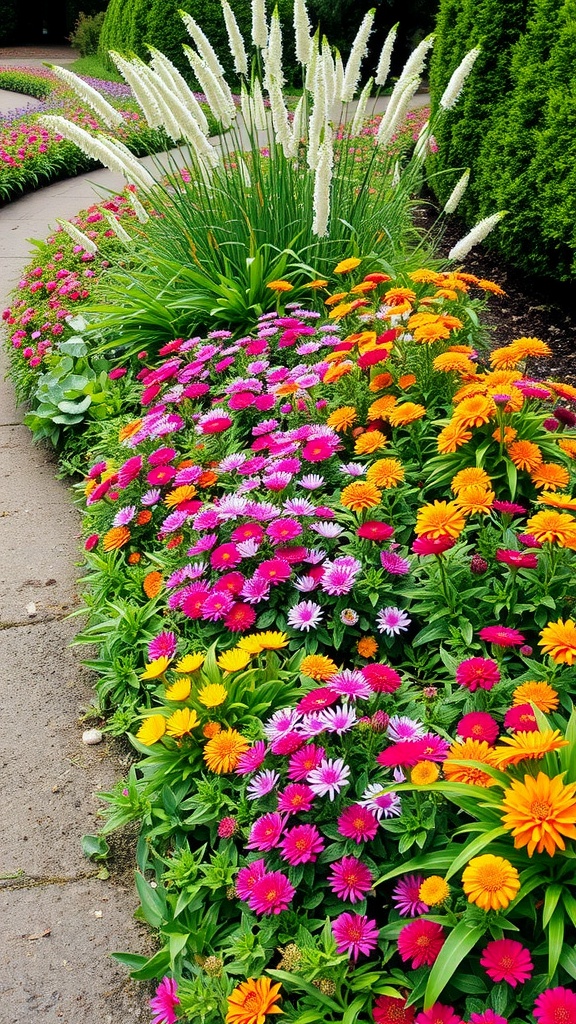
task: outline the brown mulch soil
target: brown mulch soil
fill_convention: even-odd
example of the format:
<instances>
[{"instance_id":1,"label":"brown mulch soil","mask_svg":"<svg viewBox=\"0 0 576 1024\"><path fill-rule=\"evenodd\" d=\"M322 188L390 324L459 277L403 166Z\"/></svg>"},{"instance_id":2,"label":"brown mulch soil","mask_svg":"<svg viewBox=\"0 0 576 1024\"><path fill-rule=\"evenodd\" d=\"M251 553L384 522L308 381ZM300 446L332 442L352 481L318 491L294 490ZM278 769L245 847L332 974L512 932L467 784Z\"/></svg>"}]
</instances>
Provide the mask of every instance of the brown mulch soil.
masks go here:
<instances>
[{"instance_id":1,"label":"brown mulch soil","mask_svg":"<svg viewBox=\"0 0 576 1024\"><path fill-rule=\"evenodd\" d=\"M484 243L473 249L465 259L463 269L481 278L493 281L505 290L506 296L491 296L481 320L491 333L493 347L503 346L520 337L536 337L546 342L554 352L549 359L533 360L529 370L536 377L563 380L576 385L576 296L574 288L558 286L541 279L530 279L524 274L506 264L497 252L488 250ZM463 223L452 220L446 230L440 248L440 256L447 256L450 248L468 232ZM435 217L431 207L419 211L418 221L428 228L433 224Z\"/></svg>"}]
</instances>

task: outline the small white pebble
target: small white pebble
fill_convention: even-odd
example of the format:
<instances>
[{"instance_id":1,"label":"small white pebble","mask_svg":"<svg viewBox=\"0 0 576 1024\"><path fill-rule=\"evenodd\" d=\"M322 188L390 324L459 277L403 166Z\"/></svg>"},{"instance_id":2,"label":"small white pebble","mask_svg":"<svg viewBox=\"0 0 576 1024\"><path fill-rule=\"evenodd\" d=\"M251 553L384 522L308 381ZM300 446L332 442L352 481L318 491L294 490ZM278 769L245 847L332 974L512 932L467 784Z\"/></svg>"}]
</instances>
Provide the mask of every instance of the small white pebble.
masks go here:
<instances>
[{"instance_id":1,"label":"small white pebble","mask_svg":"<svg viewBox=\"0 0 576 1024\"><path fill-rule=\"evenodd\" d=\"M32 618L36 616L37 612L36 605L34 602L31 602L26 605L26 609L28 616Z\"/></svg>"},{"instance_id":2,"label":"small white pebble","mask_svg":"<svg viewBox=\"0 0 576 1024\"><path fill-rule=\"evenodd\" d=\"M84 744L89 745L95 745L101 743L103 739L103 734L100 730L96 729L90 729L83 732L82 736L82 740Z\"/></svg>"},{"instance_id":3,"label":"small white pebble","mask_svg":"<svg viewBox=\"0 0 576 1024\"><path fill-rule=\"evenodd\" d=\"M98 910L94 912L94 917L99 919L103 917L103 912L100 910Z\"/></svg>"}]
</instances>

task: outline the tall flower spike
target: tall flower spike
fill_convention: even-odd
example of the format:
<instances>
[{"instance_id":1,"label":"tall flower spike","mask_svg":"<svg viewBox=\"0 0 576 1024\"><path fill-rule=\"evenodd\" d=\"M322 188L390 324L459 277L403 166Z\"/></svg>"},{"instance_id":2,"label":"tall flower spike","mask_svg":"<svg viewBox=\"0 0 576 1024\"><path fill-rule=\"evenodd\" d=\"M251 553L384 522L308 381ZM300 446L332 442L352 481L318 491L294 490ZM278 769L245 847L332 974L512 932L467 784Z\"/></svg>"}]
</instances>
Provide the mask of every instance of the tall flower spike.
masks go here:
<instances>
[{"instance_id":1,"label":"tall flower spike","mask_svg":"<svg viewBox=\"0 0 576 1024\"><path fill-rule=\"evenodd\" d=\"M60 225L65 232L75 243L83 248L87 252L94 255L98 252L98 247L93 241L72 223L64 219L56 218L56 222Z\"/></svg>"},{"instance_id":2,"label":"tall flower spike","mask_svg":"<svg viewBox=\"0 0 576 1024\"><path fill-rule=\"evenodd\" d=\"M320 142L327 123L327 110L326 83L323 71L323 63L320 57L316 60L316 71L314 87L312 112L309 119L308 134L309 138L307 159L309 168L315 170L318 162Z\"/></svg>"},{"instance_id":3,"label":"tall flower spike","mask_svg":"<svg viewBox=\"0 0 576 1024\"><path fill-rule=\"evenodd\" d=\"M338 105L339 99L339 93L336 93L336 73L334 60L327 40L324 40L322 50L322 71L324 78L324 91L326 99L326 116L329 120L334 108Z\"/></svg>"},{"instance_id":4,"label":"tall flower spike","mask_svg":"<svg viewBox=\"0 0 576 1024\"><path fill-rule=\"evenodd\" d=\"M449 252L448 257L450 260L459 261L463 259L473 247L483 240L493 229L506 214L508 211L499 211L499 212L478 222L471 231L460 240Z\"/></svg>"},{"instance_id":5,"label":"tall flower spike","mask_svg":"<svg viewBox=\"0 0 576 1024\"><path fill-rule=\"evenodd\" d=\"M102 211L111 228L121 242L130 243L132 239L128 232L124 228L123 226L111 211L103 208Z\"/></svg>"},{"instance_id":6,"label":"tall flower spike","mask_svg":"<svg viewBox=\"0 0 576 1024\"><path fill-rule=\"evenodd\" d=\"M310 93L314 92L317 67L319 56L320 45L319 32L317 31L311 41L310 57L306 69L305 84L305 89Z\"/></svg>"},{"instance_id":7,"label":"tall flower spike","mask_svg":"<svg viewBox=\"0 0 576 1024\"><path fill-rule=\"evenodd\" d=\"M383 45L378 64L375 77L375 84L380 87L384 86L388 79L390 68L391 57L397 34L398 22L390 30Z\"/></svg>"},{"instance_id":8,"label":"tall flower spike","mask_svg":"<svg viewBox=\"0 0 576 1024\"><path fill-rule=\"evenodd\" d=\"M282 64L282 36L281 31L280 18L276 7L272 16L267 46L264 52L265 72L264 80L267 89L270 90L270 83L275 83L282 87L285 83Z\"/></svg>"},{"instance_id":9,"label":"tall flower spike","mask_svg":"<svg viewBox=\"0 0 576 1024\"><path fill-rule=\"evenodd\" d=\"M305 0L294 0L294 19L295 39L296 57L299 62L304 65L308 65L311 55L312 45L311 32L311 28L306 7Z\"/></svg>"},{"instance_id":10,"label":"tall flower spike","mask_svg":"<svg viewBox=\"0 0 576 1024\"><path fill-rule=\"evenodd\" d=\"M73 72L59 66L48 64L48 66L55 76L62 80L74 90L76 94L88 104L101 118L108 127L124 124L124 120L122 114L107 102L101 94Z\"/></svg>"},{"instance_id":11,"label":"tall flower spike","mask_svg":"<svg viewBox=\"0 0 576 1024\"><path fill-rule=\"evenodd\" d=\"M419 77L415 77L407 83L402 94L398 98L393 107L391 102L379 126L375 141L377 145L386 145L395 133L398 127L404 120L420 81Z\"/></svg>"},{"instance_id":12,"label":"tall flower spike","mask_svg":"<svg viewBox=\"0 0 576 1024\"><path fill-rule=\"evenodd\" d=\"M106 140L94 138L90 133L63 117L56 115L45 115L40 118L42 123L75 144L90 157L112 170L119 173L130 183L138 185L146 191L155 185L154 179L135 157L119 145L110 140Z\"/></svg>"},{"instance_id":13,"label":"tall flower spike","mask_svg":"<svg viewBox=\"0 0 576 1024\"><path fill-rule=\"evenodd\" d=\"M293 137L284 100L282 89L279 83L273 81L269 88L269 95L272 118L277 143L281 145L286 158L289 159L295 155L295 146Z\"/></svg>"},{"instance_id":14,"label":"tall flower spike","mask_svg":"<svg viewBox=\"0 0 576 1024\"><path fill-rule=\"evenodd\" d=\"M174 142L178 143L183 134L173 111L173 98L168 90L168 99L163 92L166 88L157 74L143 62L136 60L132 62L141 79L146 85L152 95L161 115L161 125Z\"/></svg>"},{"instance_id":15,"label":"tall flower spike","mask_svg":"<svg viewBox=\"0 0 576 1024\"><path fill-rule=\"evenodd\" d=\"M150 218L147 212L133 189L127 189L125 193L135 213L137 218L140 223L147 223Z\"/></svg>"},{"instance_id":16,"label":"tall flower spike","mask_svg":"<svg viewBox=\"0 0 576 1024\"><path fill-rule=\"evenodd\" d=\"M252 38L254 46L262 49L266 47L268 39L268 30L267 26L265 0L252 0Z\"/></svg>"},{"instance_id":17,"label":"tall flower spike","mask_svg":"<svg viewBox=\"0 0 576 1024\"><path fill-rule=\"evenodd\" d=\"M375 9L371 9L364 17L352 46L348 60L345 68L344 79L340 96L341 101L345 103L350 102L353 98L358 86L361 64L367 52L368 41L374 21Z\"/></svg>"},{"instance_id":18,"label":"tall flower spike","mask_svg":"<svg viewBox=\"0 0 576 1024\"><path fill-rule=\"evenodd\" d=\"M214 167L218 161L218 153L208 140L193 116L185 104L180 98L164 81L160 76L151 69L147 69L147 76L151 87L154 91L159 105L166 118L166 128L177 143L182 137L193 145L196 155L206 162L210 167Z\"/></svg>"},{"instance_id":19,"label":"tall flower spike","mask_svg":"<svg viewBox=\"0 0 576 1024\"><path fill-rule=\"evenodd\" d=\"M188 109L197 122L203 134L208 135L209 125L203 110L192 91L181 74L168 57L152 46L147 46L152 57L151 66L165 83L177 96Z\"/></svg>"},{"instance_id":20,"label":"tall flower spike","mask_svg":"<svg viewBox=\"0 0 576 1024\"><path fill-rule=\"evenodd\" d=\"M292 135L296 149L299 142L305 138L307 128L306 105L306 96L303 94L298 101L294 114L292 125Z\"/></svg>"},{"instance_id":21,"label":"tall flower spike","mask_svg":"<svg viewBox=\"0 0 576 1024\"><path fill-rule=\"evenodd\" d=\"M267 118L261 86L259 80L255 78L252 89L252 107L254 124L257 130L265 130L267 125Z\"/></svg>"},{"instance_id":22,"label":"tall flower spike","mask_svg":"<svg viewBox=\"0 0 576 1024\"><path fill-rule=\"evenodd\" d=\"M468 168L457 182L444 207L443 212L449 214L455 212L467 188L470 176L470 168Z\"/></svg>"},{"instance_id":23,"label":"tall flower spike","mask_svg":"<svg viewBox=\"0 0 576 1024\"><path fill-rule=\"evenodd\" d=\"M230 127L236 113L233 101L224 91L222 86L226 84L224 79L217 79L195 51L185 43L183 50L205 95L209 105L214 115L221 123L224 128Z\"/></svg>"},{"instance_id":24,"label":"tall flower spike","mask_svg":"<svg viewBox=\"0 0 576 1024\"><path fill-rule=\"evenodd\" d=\"M313 222L312 227L313 233L319 237L324 237L328 232L328 224L330 212L330 198L333 161L333 149L331 133L328 128L323 142L320 147L317 167L315 175L313 205Z\"/></svg>"},{"instance_id":25,"label":"tall flower spike","mask_svg":"<svg viewBox=\"0 0 576 1024\"><path fill-rule=\"evenodd\" d=\"M341 95L344 81L344 67L340 52L335 48L334 55L334 75L335 79L334 90L334 94L337 98Z\"/></svg>"},{"instance_id":26,"label":"tall flower spike","mask_svg":"<svg viewBox=\"0 0 576 1024\"><path fill-rule=\"evenodd\" d=\"M416 161L423 162L428 154L429 144L432 134L429 120L427 120L421 128L417 138L414 150L414 158Z\"/></svg>"},{"instance_id":27,"label":"tall flower spike","mask_svg":"<svg viewBox=\"0 0 576 1024\"><path fill-rule=\"evenodd\" d=\"M363 125L365 117L367 104L370 97L374 79L370 78L364 87L359 98L357 108L352 122L351 133L352 137L358 135Z\"/></svg>"},{"instance_id":28,"label":"tall flower spike","mask_svg":"<svg viewBox=\"0 0 576 1024\"><path fill-rule=\"evenodd\" d=\"M155 97L146 82L142 80L134 63L128 60L115 51L109 51L110 56L120 73L132 90L134 97L141 108L148 125L152 128L157 128L163 125L162 115Z\"/></svg>"},{"instance_id":29,"label":"tall flower spike","mask_svg":"<svg viewBox=\"0 0 576 1024\"><path fill-rule=\"evenodd\" d=\"M480 48L476 47L467 53L459 65L453 73L440 99L440 106L445 110L451 109L456 103L461 93L465 81L472 69L476 60L480 53Z\"/></svg>"},{"instance_id":30,"label":"tall flower spike","mask_svg":"<svg viewBox=\"0 0 576 1024\"><path fill-rule=\"evenodd\" d=\"M222 4L224 19L228 35L230 51L233 58L235 69L238 75L247 76L249 72L248 61L243 38L241 33L233 11L229 4L228 0L221 0Z\"/></svg>"},{"instance_id":31,"label":"tall flower spike","mask_svg":"<svg viewBox=\"0 0 576 1024\"><path fill-rule=\"evenodd\" d=\"M179 10L180 16L201 57L205 63L210 69L215 77L219 79L224 76L224 70L216 53L208 38L192 16L185 11Z\"/></svg>"}]
</instances>

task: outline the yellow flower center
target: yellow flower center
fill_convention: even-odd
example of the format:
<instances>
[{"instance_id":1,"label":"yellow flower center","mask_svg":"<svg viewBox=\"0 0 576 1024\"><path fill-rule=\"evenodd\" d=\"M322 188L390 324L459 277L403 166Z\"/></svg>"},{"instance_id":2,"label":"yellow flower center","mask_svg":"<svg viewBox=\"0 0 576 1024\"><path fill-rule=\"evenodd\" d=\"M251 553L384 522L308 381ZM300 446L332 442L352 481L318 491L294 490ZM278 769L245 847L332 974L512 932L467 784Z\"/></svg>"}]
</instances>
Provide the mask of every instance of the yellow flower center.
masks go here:
<instances>
[{"instance_id":1,"label":"yellow flower center","mask_svg":"<svg viewBox=\"0 0 576 1024\"><path fill-rule=\"evenodd\" d=\"M501 890L505 882L505 878L500 868L496 866L491 868L485 866L482 873L482 881L481 879L482 888L491 892L496 892Z\"/></svg>"},{"instance_id":2,"label":"yellow flower center","mask_svg":"<svg viewBox=\"0 0 576 1024\"><path fill-rule=\"evenodd\" d=\"M257 994L252 992L245 997L244 1002L244 1010L251 1012L257 1012L260 1008L260 1002L259 998Z\"/></svg>"},{"instance_id":3,"label":"yellow flower center","mask_svg":"<svg viewBox=\"0 0 576 1024\"><path fill-rule=\"evenodd\" d=\"M533 817L542 820L546 820L549 816L552 810L552 806L548 801L542 800L536 800L531 805L530 809Z\"/></svg>"}]
</instances>

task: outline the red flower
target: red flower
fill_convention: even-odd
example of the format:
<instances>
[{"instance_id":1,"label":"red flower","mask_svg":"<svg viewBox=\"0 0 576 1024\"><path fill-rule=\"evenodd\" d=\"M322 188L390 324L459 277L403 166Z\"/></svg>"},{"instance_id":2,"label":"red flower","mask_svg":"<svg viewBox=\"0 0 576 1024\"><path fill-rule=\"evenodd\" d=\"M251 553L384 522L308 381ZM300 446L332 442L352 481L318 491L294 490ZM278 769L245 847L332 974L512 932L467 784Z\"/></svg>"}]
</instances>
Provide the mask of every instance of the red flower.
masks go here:
<instances>
[{"instance_id":1,"label":"red flower","mask_svg":"<svg viewBox=\"0 0 576 1024\"><path fill-rule=\"evenodd\" d=\"M497 561L508 565L515 569L522 568L536 568L538 565L538 556L532 553L526 552L522 552L512 549L497 549L496 554Z\"/></svg>"},{"instance_id":2,"label":"red flower","mask_svg":"<svg viewBox=\"0 0 576 1024\"><path fill-rule=\"evenodd\" d=\"M455 539L451 537L445 536L434 538L424 536L415 539L412 545L412 552L418 555L426 556L427 555L438 555L453 547L455 543Z\"/></svg>"},{"instance_id":3,"label":"red flower","mask_svg":"<svg viewBox=\"0 0 576 1024\"><path fill-rule=\"evenodd\" d=\"M498 646L505 647L520 646L525 643L525 638L521 633L513 628L495 625L486 627L480 630L478 634L481 639Z\"/></svg>"},{"instance_id":4,"label":"red flower","mask_svg":"<svg viewBox=\"0 0 576 1024\"><path fill-rule=\"evenodd\" d=\"M498 983L504 981L514 988L520 983L524 984L533 974L533 964L529 952L519 941L505 938L500 940L490 941L482 953L481 964L492 981Z\"/></svg>"},{"instance_id":5,"label":"red flower","mask_svg":"<svg viewBox=\"0 0 576 1024\"><path fill-rule=\"evenodd\" d=\"M411 767L421 760L431 759L425 755L429 744L428 740L424 738L413 740L409 740L401 741L390 746L379 754L376 759L378 763L386 767Z\"/></svg>"},{"instance_id":6,"label":"red flower","mask_svg":"<svg viewBox=\"0 0 576 1024\"><path fill-rule=\"evenodd\" d=\"M389 539L394 534L394 528L388 524L380 521L369 520L360 526L356 532L359 537L371 540L376 542Z\"/></svg>"},{"instance_id":7,"label":"red flower","mask_svg":"<svg viewBox=\"0 0 576 1024\"><path fill-rule=\"evenodd\" d=\"M331 690L327 687L319 687L306 695L298 701L296 707L299 712L305 714L323 709L330 706L339 700L339 695Z\"/></svg>"},{"instance_id":8,"label":"red flower","mask_svg":"<svg viewBox=\"0 0 576 1024\"><path fill-rule=\"evenodd\" d=\"M516 732L523 732L538 731L538 724L531 704L521 704L510 708L506 714L504 720L504 726Z\"/></svg>"},{"instance_id":9,"label":"red flower","mask_svg":"<svg viewBox=\"0 0 576 1024\"><path fill-rule=\"evenodd\" d=\"M364 677L373 691L380 693L394 693L400 686L402 681L400 676L394 669L384 664L376 663L372 663L363 667L361 671Z\"/></svg>"},{"instance_id":10,"label":"red flower","mask_svg":"<svg viewBox=\"0 0 576 1024\"><path fill-rule=\"evenodd\" d=\"M252 607L242 602L234 603L224 619L224 625L232 632L242 632L250 628L256 620L256 612Z\"/></svg>"},{"instance_id":11,"label":"red flower","mask_svg":"<svg viewBox=\"0 0 576 1024\"><path fill-rule=\"evenodd\" d=\"M413 1006L408 1007L405 1000L398 997L383 996L379 996L376 1000L372 1011L374 1020L378 1024L413 1024L416 1010Z\"/></svg>"},{"instance_id":12,"label":"red flower","mask_svg":"<svg viewBox=\"0 0 576 1024\"><path fill-rule=\"evenodd\" d=\"M403 927L398 937L398 948L400 956L403 961L411 961L412 970L424 965L430 966L435 962L444 943L445 935L443 927L436 923L423 919L417 919Z\"/></svg>"},{"instance_id":13,"label":"red flower","mask_svg":"<svg viewBox=\"0 0 576 1024\"><path fill-rule=\"evenodd\" d=\"M459 664L456 670L456 682L473 692L479 687L486 690L489 690L500 681L500 673L497 663L491 659L478 657L467 659Z\"/></svg>"},{"instance_id":14,"label":"red flower","mask_svg":"<svg viewBox=\"0 0 576 1024\"><path fill-rule=\"evenodd\" d=\"M493 744L499 733L499 728L497 723L493 717L486 712L479 711L466 714L459 722L457 728L457 734L464 739L473 739Z\"/></svg>"},{"instance_id":15,"label":"red flower","mask_svg":"<svg viewBox=\"0 0 576 1024\"><path fill-rule=\"evenodd\" d=\"M340 834L346 838L352 839L358 843L364 842L374 838L378 830L378 820L372 812L358 804L355 804L348 807L343 811L338 819L338 830Z\"/></svg>"}]
</instances>

